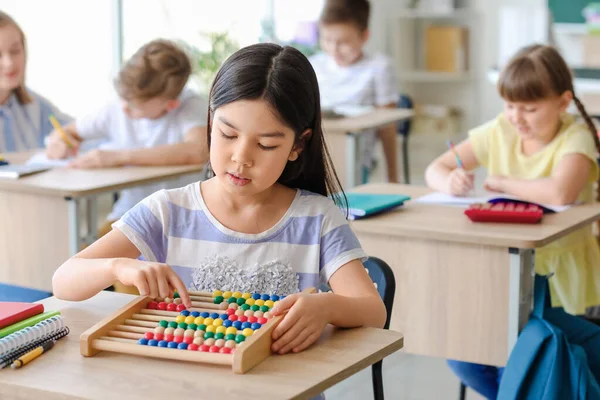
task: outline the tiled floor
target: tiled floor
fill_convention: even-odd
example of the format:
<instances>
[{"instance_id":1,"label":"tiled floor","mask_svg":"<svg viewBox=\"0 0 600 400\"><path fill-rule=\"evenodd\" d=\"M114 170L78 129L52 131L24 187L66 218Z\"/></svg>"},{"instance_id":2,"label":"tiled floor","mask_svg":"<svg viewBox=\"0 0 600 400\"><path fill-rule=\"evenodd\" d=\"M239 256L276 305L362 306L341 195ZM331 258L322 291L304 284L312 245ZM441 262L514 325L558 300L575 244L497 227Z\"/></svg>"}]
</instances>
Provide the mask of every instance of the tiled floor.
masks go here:
<instances>
[{"instance_id":1,"label":"tiled floor","mask_svg":"<svg viewBox=\"0 0 600 400\"><path fill-rule=\"evenodd\" d=\"M386 399L395 400L457 400L459 393L459 382L446 365L444 360L435 358L410 355L402 352L398 352L391 355L384 360L383 369L384 393ZM325 392L327 400L364 400L373 398L371 375L371 369L367 368L333 387ZM480 395L468 390L467 400L485 400Z\"/></svg>"}]
</instances>

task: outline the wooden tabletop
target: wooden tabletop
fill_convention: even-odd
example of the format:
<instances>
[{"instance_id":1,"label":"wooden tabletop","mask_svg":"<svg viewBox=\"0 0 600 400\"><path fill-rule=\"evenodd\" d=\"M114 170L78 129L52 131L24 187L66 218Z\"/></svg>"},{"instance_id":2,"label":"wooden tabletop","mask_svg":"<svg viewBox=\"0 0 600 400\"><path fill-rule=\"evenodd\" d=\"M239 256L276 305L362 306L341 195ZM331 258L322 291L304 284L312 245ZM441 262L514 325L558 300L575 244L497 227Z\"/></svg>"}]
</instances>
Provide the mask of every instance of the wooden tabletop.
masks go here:
<instances>
[{"instance_id":1,"label":"wooden tabletop","mask_svg":"<svg viewBox=\"0 0 600 400\"><path fill-rule=\"evenodd\" d=\"M341 329L328 328L317 343L304 352L279 356L272 356L246 374L238 375L232 372L231 367L179 362L104 352L89 358L81 356L79 350L79 336L87 329L131 300L134 296L109 292L102 292L93 298L83 302L66 302L51 298L41 301L47 310L60 310L71 330L69 336L58 341L52 350L18 370L4 370L0 372L0 398L5 399L102 399L244 399L302 399L314 396L342 380L401 348L403 344L403 336L397 332L371 328Z\"/></svg>"},{"instance_id":2,"label":"wooden tabletop","mask_svg":"<svg viewBox=\"0 0 600 400\"><path fill-rule=\"evenodd\" d=\"M369 129L375 128L412 117L414 115L414 111L410 109L392 108L380 108L368 113L354 117L348 117L332 119L323 119L323 128L326 133L346 133L350 132L355 133Z\"/></svg>"},{"instance_id":3,"label":"wooden tabletop","mask_svg":"<svg viewBox=\"0 0 600 400\"><path fill-rule=\"evenodd\" d=\"M545 215L540 224L473 223L464 214L464 208L450 206L414 203L409 201L399 209L376 216L352 222L352 228L358 234L381 234L404 237L406 236L466 243L492 245L517 248L540 248L580 228L600 219L600 203L574 206L560 213ZM409 195L413 199L431 192L431 190L424 187L395 184L370 184L357 187L352 190L359 192L384 193Z\"/></svg>"},{"instance_id":4,"label":"wooden tabletop","mask_svg":"<svg viewBox=\"0 0 600 400\"><path fill-rule=\"evenodd\" d=\"M175 179L188 174L199 173L204 169L204 165L185 165L181 166L155 166L151 167L133 166L89 170L66 168L58 168L13 180L9 179L0 179L0 190L5 190L63 197L79 197L106 192L118 191L126 188ZM21 153L5 154L4 157L11 162L23 164L34 152Z\"/></svg>"}]
</instances>

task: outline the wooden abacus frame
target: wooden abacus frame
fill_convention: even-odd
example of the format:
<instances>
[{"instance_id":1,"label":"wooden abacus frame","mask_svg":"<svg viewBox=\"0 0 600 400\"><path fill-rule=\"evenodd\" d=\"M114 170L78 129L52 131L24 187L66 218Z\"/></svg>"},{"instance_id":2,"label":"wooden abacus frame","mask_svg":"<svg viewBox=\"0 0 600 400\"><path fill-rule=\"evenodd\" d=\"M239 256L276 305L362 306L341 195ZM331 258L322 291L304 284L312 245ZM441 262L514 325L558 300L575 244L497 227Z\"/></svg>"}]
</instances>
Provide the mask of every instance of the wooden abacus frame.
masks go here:
<instances>
[{"instance_id":1,"label":"wooden abacus frame","mask_svg":"<svg viewBox=\"0 0 600 400\"><path fill-rule=\"evenodd\" d=\"M243 374L247 372L271 355L272 331L280 322L284 315L275 316L245 340L243 345L237 348L233 354L227 354L164 348L137 344L137 340L143 332L151 332L157 325L159 320L174 320L180 313L176 311L148 310L147 306L153 299L146 296L138 296L137 298L87 330L80 336L80 351L83 356L90 357L95 355L102 351L108 351L148 357L222 365L231 365L234 373ZM214 312L216 307L200 309L193 306L191 310ZM306 293L313 293L315 289L311 288L304 291Z\"/></svg>"}]
</instances>

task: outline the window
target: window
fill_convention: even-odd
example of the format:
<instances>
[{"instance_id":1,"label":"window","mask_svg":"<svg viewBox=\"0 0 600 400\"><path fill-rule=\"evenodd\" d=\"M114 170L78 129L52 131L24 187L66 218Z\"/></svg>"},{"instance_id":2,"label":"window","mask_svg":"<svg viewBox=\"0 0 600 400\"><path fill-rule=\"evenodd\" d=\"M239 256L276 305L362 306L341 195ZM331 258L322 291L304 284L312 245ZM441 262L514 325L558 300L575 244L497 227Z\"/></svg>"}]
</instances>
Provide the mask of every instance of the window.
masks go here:
<instances>
[{"instance_id":1,"label":"window","mask_svg":"<svg viewBox=\"0 0 600 400\"><path fill-rule=\"evenodd\" d=\"M221 62L237 49L263 40L263 24L269 13L269 0L229 0L225 1L191 0L159 0L150 2L146 0L123 0L123 54L125 60L145 43L157 38L164 38L182 42L192 50L190 55L202 53L207 56L203 59L193 58L196 74L192 80L192 86L206 92L220 64L214 65L207 63L205 59L217 59ZM220 41L218 46L213 46L214 41ZM212 41L209 34L222 34L212 36Z\"/></svg>"},{"instance_id":2,"label":"window","mask_svg":"<svg viewBox=\"0 0 600 400\"><path fill-rule=\"evenodd\" d=\"M112 78L115 66L113 54L112 19L113 11L113 2L104 0L56 0L52 1L38 0L0 0L0 9L9 14L21 27L26 35L27 51L26 85L32 90L47 98L65 112L76 117L104 103L112 94Z\"/></svg>"}]
</instances>

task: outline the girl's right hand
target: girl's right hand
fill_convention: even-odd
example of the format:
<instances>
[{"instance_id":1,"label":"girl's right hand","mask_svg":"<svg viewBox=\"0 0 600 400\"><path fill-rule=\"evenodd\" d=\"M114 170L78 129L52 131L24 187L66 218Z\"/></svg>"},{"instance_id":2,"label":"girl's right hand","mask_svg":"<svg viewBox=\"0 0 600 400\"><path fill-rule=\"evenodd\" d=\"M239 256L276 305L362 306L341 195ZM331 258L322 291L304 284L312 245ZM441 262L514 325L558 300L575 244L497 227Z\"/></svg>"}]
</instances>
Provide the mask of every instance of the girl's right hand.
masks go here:
<instances>
[{"instance_id":1,"label":"girl's right hand","mask_svg":"<svg viewBox=\"0 0 600 400\"><path fill-rule=\"evenodd\" d=\"M46 148L46 156L50 159L65 159L71 157L73 157L77 155L80 142L72 135L68 131L64 130L65 134L67 135L70 142L72 143L73 147L68 146L65 142L61 135L58 131L54 130L50 134L47 139Z\"/></svg>"},{"instance_id":2,"label":"girl's right hand","mask_svg":"<svg viewBox=\"0 0 600 400\"><path fill-rule=\"evenodd\" d=\"M445 192L454 196L464 196L468 194L474 187L474 174L465 170L462 168L454 168L447 177L445 183Z\"/></svg>"},{"instance_id":3,"label":"girl's right hand","mask_svg":"<svg viewBox=\"0 0 600 400\"><path fill-rule=\"evenodd\" d=\"M113 266L114 275L116 279L125 285L132 285L136 287L141 295L159 298L173 297L174 290L177 291L183 303L187 308L191 307L191 301L186 288L182 281L179 277L168 265L163 263L149 262L131 259L117 259L117 261Z\"/></svg>"}]
</instances>

